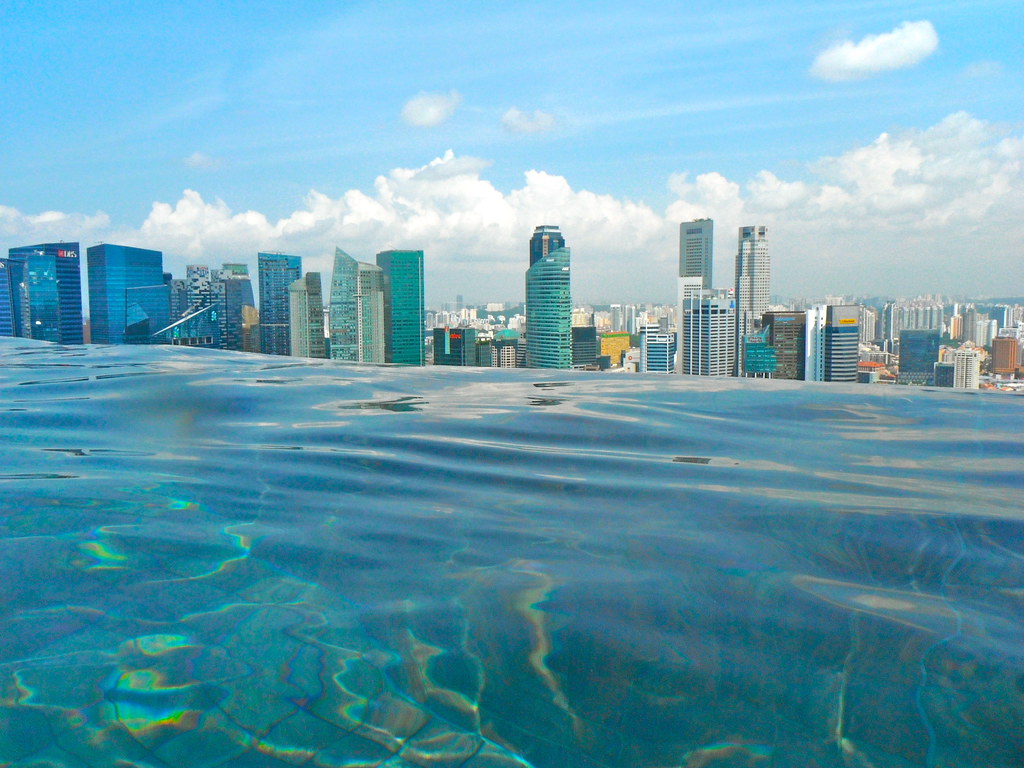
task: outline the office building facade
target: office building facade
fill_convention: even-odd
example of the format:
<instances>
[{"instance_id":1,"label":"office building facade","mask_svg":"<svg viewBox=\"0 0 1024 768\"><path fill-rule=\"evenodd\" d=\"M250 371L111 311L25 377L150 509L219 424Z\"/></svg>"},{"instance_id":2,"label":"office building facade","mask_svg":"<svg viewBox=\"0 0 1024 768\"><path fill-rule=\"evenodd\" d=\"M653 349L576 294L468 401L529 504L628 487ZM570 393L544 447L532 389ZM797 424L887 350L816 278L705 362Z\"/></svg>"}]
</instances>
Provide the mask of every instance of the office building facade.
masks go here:
<instances>
[{"instance_id":1,"label":"office building facade","mask_svg":"<svg viewBox=\"0 0 1024 768\"><path fill-rule=\"evenodd\" d=\"M301 277L301 257L281 253L259 252L258 257L258 273L261 350L264 354L279 355L291 355L290 335L290 317L289 286Z\"/></svg>"},{"instance_id":2,"label":"office building facade","mask_svg":"<svg viewBox=\"0 0 1024 768\"><path fill-rule=\"evenodd\" d=\"M169 325L169 287L165 284L161 252L121 245L101 244L87 248L88 286L92 343L104 344L145 343L149 337Z\"/></svg>"},{"instance_id":3,"label":"office building facade","mask_svg":"<svg viewBox=\"0 0 1024 768\"><path fill-rule=\"evenodd\" d=\"M424 345L425 312L424 297L424 254L422 250L411 251L393 250L378 253L376 257L377 266L381 268L383 280L385 361L390 363L422 366L425 360Z\"/></svg>"},{"instance_id":4,"label":"office building facade","mask_svg":"<svg viewBox=\"0 0 1024 768\"><path fill-rule=\"evenodd\" d=\"M767 237L767 226L740 226L738 236L738 245L735 268L736 334L736 375L744 376L742 346L743 337L759 329L762 316L769 309L770 295L770 262Z\"/></svg>"},{"instance_id":5,"label":"office building facade","mask_svg":"<svg viewBox=\"0 0 1024 768\"><path fill-rule=\"evenodd\" d=\"M804 380L805 374L806 312L767 312L762 316L764 327L768 332L767 341L775 351L775 370L771 378L793 380Z\"/></svg>"},{"instance_id":6,"label":"office building facade","mask_svg":"<svg viewBox=\"0 0 1024 768\"><path fill-rule=\"evenodd\" d=\"M326 343L324 333L324 319L321 275L317 272L308 272L304 277L289 284L289 328L290 354L297 357L320 358L326 357Z\"/></svg>"},{"instance_id":7,"label":"office building facade","mask_svg":"<svg viewBox=\"0 0 1024 768\"><path fill-rule=\"evenodd\" d=\"M572 316L570 252L560 234L556 237L557 228L546 225L538 228L530 242L530 266L526 274L526 368L541 368L567 369L572 367ZM559 247L549 250L544 255L536 256L538 248L554 243L564 243Z\"/></svg>"},{"instance_id":8,"label":"office building facade","mask_svg":"<svg viewBox=\"0 0 1024 768\"><path fill-rule=\"evenodd\" d=\"M820 305L806 311L805 354L805 380L857 383L860 308L855 305Z\"/></svg>"},{"instance_id":9,"label":"office building facade","mask_svg":"<svg viewBox=\"0 0 1024 768\"><path fill-rule=\"evenodd\" d=\"M536 227L530 241L529 250L529 265L531 266L554 251L565 247L565 240L558 227L550 225L542 225Z\"/></svg>"},{"instance_id":10,"label":"office building facade","mask_svg":"<svg viewBox=\"0 0 1024 768\"><path fill-rule=\"evenodd\" d=\"M375 265L357 261L340 248L336 248L329 300L330 356L334 359L362 362L385 363L385 344L386 330L385 321L384 274L382 269Z\"/></svg>"},{"instance_id":11,"label":"office building facade","mask_svg":"<svg viewBox=\"0 0 1024 768\"><path fill-rule=\"evenodd\" d=\"M934 364L939 360L940 338L940 331L931 329L904 329L899 332L899 367L897 375L897 383L907 385L927 385L934 382Z\"/></svg>"},{"instance_id":12,"label":"office building facade","mask_svg":"<svg viewBox=\"0 0 1024 768\"><path fill-rule=\"evenodd\" d=\"M477 366L476 348L477 344L477 330L470 328L446 328L433 328L433 342L434 364L448 366Z\"/></svg>"},{"instance_id":13,"label":"office building facade","mask_svg":"<svg viewBox=\"0 0 1024 768\"><path fill-rule=\"evenodd\" d=\"M683 374L714 376L724 376L733 375L735 369L736 343L736 301L731 298L717 298L706 295L689 299L682 315L682 324L678 354L681 360L680 369Z\"/></svg>"},{"instance_id":14,"label":"office building facade","mask_svg":"<svg viewBox=\"0 0 1024 768\"><path fill-rule=\"evenodd\" d=\"M673 373L675 369L675 362L677 342L677 333L664 330L658 325L649 325L641 327L640 338L640 360L639 371L645 373Z\"/></svg>"},{"instance_id":15,"label":"office building facade","mask_svg":"<svg viewBox=\"0 0 1024 768\"><path fill-rule=\"evenodd\" d=\"M20 336L63 344L83 344L83 318L81 298L81 273L79 243L61 242L11 248L6 259L0 258L0 335Z\"/></svg>"}]
</instances>

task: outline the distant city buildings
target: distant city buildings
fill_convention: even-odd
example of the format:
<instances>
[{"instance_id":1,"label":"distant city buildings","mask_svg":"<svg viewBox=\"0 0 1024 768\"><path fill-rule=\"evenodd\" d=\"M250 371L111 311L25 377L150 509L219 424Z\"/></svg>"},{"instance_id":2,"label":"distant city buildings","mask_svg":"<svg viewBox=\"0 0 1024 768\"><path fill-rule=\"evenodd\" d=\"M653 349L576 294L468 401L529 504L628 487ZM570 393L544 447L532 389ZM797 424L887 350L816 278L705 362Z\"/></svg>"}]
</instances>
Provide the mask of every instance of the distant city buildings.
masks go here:
<instances>
[{"instance_id":1,"label":"distant city buildings","mask_svg":"<svg viewBox=\"0 0 1024 768\"><path fill-rule=\"evenodd\" d=\"M164 271L161 251L107 244L89 247L86 260L91 319L82 318L80 257L77 242L46 243L12 248L0 260L0 334L65 343L171 344L376 363L548 368L724 375L817 381L1024 390L1024 303L950 302L937 295L884 300L836 295L770 304L770 265L766 227L752 224L738 229L734 286L712 290L713 220L704 218L681 222L675 304L572 305L570 252L557 225L538 225L530 238L525 303L505 301L468 304L461 294L428 311L424 302L424 251L380 251L375 264L358 261L337 247L327 297L318 273L302 274L299 255L257 253L258 303L246 263L230 261L218 269L190 263L181 278Z\"/></svg>"}]
</instances>

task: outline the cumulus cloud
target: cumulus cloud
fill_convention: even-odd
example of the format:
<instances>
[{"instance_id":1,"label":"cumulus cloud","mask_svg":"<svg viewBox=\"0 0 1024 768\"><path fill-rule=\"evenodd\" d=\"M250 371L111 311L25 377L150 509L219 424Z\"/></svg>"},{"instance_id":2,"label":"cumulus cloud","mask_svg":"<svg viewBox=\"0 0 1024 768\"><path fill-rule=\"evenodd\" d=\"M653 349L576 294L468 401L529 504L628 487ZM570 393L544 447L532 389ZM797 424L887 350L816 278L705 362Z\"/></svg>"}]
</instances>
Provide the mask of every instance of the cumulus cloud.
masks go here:
<instances>
[{"instance_id":1,"label":"cumulus cloud","mask_svg":"<svg viewBox=\"0 0 1024 768\"><path fill-rule=\"evenodd\" d=\"M183 163L190 168L207 169L212 169L222 166L222 161L218 159L201 152L197 151L183 159Z\"/></svg>"},{"instance_id":2,"label":"cumulus cloud","mask_svg":"<svg viewBox=\"0 0 1024 768\"><path fill-rule=\"evenodd\" d=\"M813 76L830 81L845 81L862 79L884 72L914 66L932 54L938 47L938 36L930 21L903 22L890 32L866 36L856 43L850 40L837 42L817 56L811 67L810 71Z\"/></svg>"},{"instance_id":3,"label":"cumulus cloud","mask_svg":"<svg viewBox=\"0 0 1024 768\"><path fill-rule=\"evenodd\" d=\"M461 103L463 97L457 91L453 90L448 93L435 93L421 92L406 103L402 109L401 116L404 121L412 126L427 127L435 126L447 120Z\"/></svg>"},{"instance_id":4,"label":"cumulus cloud","mask_svg":"<svg viewBox=\"0 0 1024 768\"><path fill-rule=\"evenodd\" d=\"M555 118L553 114L534 109L531 115L512 106L502 117L502 124L505 129L517 133L532 133L548 131L555 127Z\"/></svg>"},{"instance_id":5,"label":"cumulus cloud","mask_svg":"<svg viewBox=\"0 0 1024 768\"><path fill-rule=\"evenodd\" d=\"M1024 137L958 111L930 128L882 133L872 141L810 164L797 179L761 169L746 179L731 179L718 172L672 174L667 181L672 200L661 211L641 202L575 188L567 178L540 170L527 170L519 187L503 192L485 178L489 162L449 151L418 168L397 168L377 177L371 189L352 189L335 198L313 190L293 213L276 220L254 210L234 211L227 203L187 189L176 202L155 202L140 227L115 228L107 217L49 212L31 215L0 205L0 234L8 246L56 239L117 242L163 250L167 270L182 275L186 264L242 260L253 265L259 249L301 254L305 270L329 276L336 244L362 261L387 248L417 248L425 251L427 299L439 302L459 293L482 300L522 299L528 236L539 223L559 224L573 252L573 292L581 301L670 300L674 293L679 222L707 215L716 221L715 286L731 283L737 226L757 224L769 225L773 270L773 291L787 296L849 292L898 293L934 292L991 294L1024 282L1024 261L1017 258L1024 233Z\"/></svg>"}]
</instances>

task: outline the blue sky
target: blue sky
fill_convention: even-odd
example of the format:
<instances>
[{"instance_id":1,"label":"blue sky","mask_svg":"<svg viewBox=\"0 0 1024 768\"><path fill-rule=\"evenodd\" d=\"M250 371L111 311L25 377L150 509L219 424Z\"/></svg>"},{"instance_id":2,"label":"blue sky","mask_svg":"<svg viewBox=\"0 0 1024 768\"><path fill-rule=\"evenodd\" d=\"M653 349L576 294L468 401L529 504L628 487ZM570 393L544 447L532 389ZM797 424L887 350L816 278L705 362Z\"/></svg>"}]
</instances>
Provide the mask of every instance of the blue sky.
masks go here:
<instances>
[{"instance_id":1,"label":"blue sky","mask_svg":"<svg viewBox=\"0 0 1024 768\"><path fill-rule=\"evenodd\" d=\"M164 249L169 269L179 274L186 263L254 262L257 248L293 251L325 273L336 244L365 260L384 247L423 247L427 253L428 298L506 299L518 296L533 224L560 223L573 252L576 295L587 300L664 300L674 295L675 226L682 217L708 215L716 220L716 285L729 283L736 225L767 222L771 228L775 291L784 294L957 292L1000 293L1011 282L1024 294L1021 215L1024 105L1024 17L1019 2L612 3L57 3L9 1L0 6L0 100L8 114L0 154L0 248L43 239L126 242ZM872 220L883 233L868 238L862 230Z\"/></svg>"}]
</instances>

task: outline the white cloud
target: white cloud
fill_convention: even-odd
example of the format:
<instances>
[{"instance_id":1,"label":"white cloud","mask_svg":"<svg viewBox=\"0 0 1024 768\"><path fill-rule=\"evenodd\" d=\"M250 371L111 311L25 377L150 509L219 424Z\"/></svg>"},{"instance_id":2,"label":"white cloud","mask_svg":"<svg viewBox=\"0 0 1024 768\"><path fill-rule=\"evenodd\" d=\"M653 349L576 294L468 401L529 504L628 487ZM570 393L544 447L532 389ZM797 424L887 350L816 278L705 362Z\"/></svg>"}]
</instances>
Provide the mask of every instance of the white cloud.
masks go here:
<instances>
[{"instance_id":1,"label":"white cloud","mask_svg":"<svg viewBox=\"0 0 1024 768\"><path fill-rule=\"evenodd\" d=\"M554 115L540 110L534 110L532 114L524 112L513 106L502 117L502 124L505 129L517 133L532 133L548 131L554 128L556 121Z\"/></svg>"},{"instance_id":2,"label":"white cloud","mask_svg":"<svg viewBox=\"0 0 1024 768\"><path fill-rule=\"evenodd\" d=\"M985 60L969 63L961 73L961 77L965 79L981 79L990 80L995 79L1001 76L1003 71L1002 65L998 61Z\"/></svg>"},{"instance_id":3,"label":"white cloud","mask_svg":"<svg viewBox=\"0 0 1024 768\"><path fill-rule=\"evenodd\" d=\"M743 182L716 172L670 175L667 185L674 198L661 212L646 204L573 187L569 179L539 170L527 171L519 188L502 192L484 177L489 162L449 151L419 168L397 168L378 177L370 190L350 190L335 198L312 190L295 211L274 221L259 211L233 211L228 204L187 189L175 203L156 202L140 227L114 228L106 217L50 212L31 215L0 205L0 234L6 246L55 240L108 241L164 250L166 268L178 276L188 263L254 262L258 249L301 254L306 271L320 271L327 281L336 244L363 261L388 248L424 248L428 300L440 301L460 293L482 300L522 298L528 238L537 224L559 224L572 250L574 294L582 300L666 300L673 296L679 222L701 216L714 217L716 232L715 285L731 282L737 226L768 224L773 260L773 289L781 294L963 292L991 295L1024 282L1024 260L1018 258L1024 235L1024 138L959 111L926 130L883 133L873 141L808 165L801 178L785 178L764 169Z\"/></svg>"},{"instance_id":4,"label":"white cloud","mask_svg":"<svg viewBox=\"0 0 1024 768\"><path fill-rule=\"evenodd\" d=\"M191 155L183 159L183 163L187 166L192 168L207 169L212 169L222 166L222 161L218 159L201 152L197 151Z\"/></svg>"},{"instance_id":5,"label":"white cloud","mask_svg":"<svg viewBox=\"0 0 1024 768\"><path fill-rule=\"evenodd\" d=\"M403 108L401 114L402 119L408 124L421 127L428 127L435 126L447 120L461 103L463 97L457 91L453 90L448 93L435 93L421 92L406 103Z\"/></svg>"},{"instance_id":6,"label":"white cloud","mask_svg":"<svg viewBox=\"0 0 1024 768\"><path fill-rule=\"evenodd\" d=\"M811 74L819 78L832 81L860 80L883 72L914 66L932 54L938 47L938 36L930 21L903 22L890 32L866 36L858 42L847 40L837 42L817 56L810 69Z\"/></svg>"}]
</instances>

